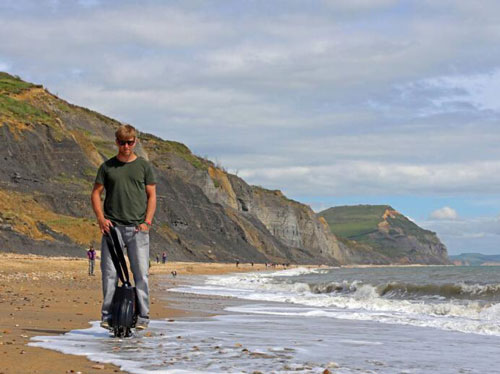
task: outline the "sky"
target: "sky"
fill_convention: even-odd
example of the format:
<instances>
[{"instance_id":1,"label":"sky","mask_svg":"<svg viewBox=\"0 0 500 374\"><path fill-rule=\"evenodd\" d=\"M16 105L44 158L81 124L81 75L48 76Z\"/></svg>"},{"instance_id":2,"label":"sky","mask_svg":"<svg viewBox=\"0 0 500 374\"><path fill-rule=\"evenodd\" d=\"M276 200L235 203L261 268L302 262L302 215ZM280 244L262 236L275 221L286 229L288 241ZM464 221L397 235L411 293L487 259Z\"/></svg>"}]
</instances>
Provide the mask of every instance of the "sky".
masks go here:
<instances>
[{"instance_id":1,"label":"sky","mask_svg":"<svg viewBox=\"0 0 500 374\"><path fill-rule=\"evenodd\" d=\"M319 1L287 0L164 1L44 0L0 0L0 69L43 86L71 103L87 107L161 137L185 143L196 155L209 158L254 185L281 190L289 197L311 206L316 212L337 205L388 204L423 227L436 232L451 254L470 252L500 255L500 47L500 2L492 0L468 1L323 0Z\"/></svg>"}]
</instances>

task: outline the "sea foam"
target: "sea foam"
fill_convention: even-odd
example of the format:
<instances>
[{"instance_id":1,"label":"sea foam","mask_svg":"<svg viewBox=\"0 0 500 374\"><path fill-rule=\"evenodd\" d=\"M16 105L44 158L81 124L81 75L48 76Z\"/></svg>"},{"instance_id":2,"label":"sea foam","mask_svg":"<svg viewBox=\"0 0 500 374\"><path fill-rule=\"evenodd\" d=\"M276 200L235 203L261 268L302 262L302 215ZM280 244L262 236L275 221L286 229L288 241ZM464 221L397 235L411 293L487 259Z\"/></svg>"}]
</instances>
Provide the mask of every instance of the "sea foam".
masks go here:
<instances>
[{"instance_id":1,"label":"sea foam","mask_svg":"<svg viewBox=\"0 0 500 374\"><path fill-rule=\"evenodd\" d=\"M321 270L300 268L291 270L268 273L249 273L207 277L204 285L200 285L173 289L174 292L181 292L234 297L256 301L268 301L302 305L316 308L312 315L310 311L303 316L319 315L336 318L364 320L371 320L386 323L401 324L480 334L500 336L500 303L439 297L432 298L430 294L423 298L410 297L400 299L381 291L382 287L357 281L334 283L329 283L331 289L326 292L316 285L287 280L294 276L308 274L321 274ZM428 290L439 290L440 286L427 286ZM487 288L471 287L475 290ZM251 313L260 313L256 309Z\"/></svg>"}]
</instances>

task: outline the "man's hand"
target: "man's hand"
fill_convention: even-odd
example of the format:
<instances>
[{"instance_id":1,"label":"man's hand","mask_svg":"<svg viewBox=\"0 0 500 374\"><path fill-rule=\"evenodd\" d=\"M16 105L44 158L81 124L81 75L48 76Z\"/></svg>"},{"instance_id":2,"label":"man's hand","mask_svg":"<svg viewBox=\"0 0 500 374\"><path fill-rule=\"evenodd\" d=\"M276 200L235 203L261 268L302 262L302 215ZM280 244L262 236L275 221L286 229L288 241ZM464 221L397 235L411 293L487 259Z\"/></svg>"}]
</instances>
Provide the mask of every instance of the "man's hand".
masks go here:
<instances>
[{"instance_id":1,"label":"man's hand","mask_svg":"<svg viewBox=\"0 0 500 374\"><path fill-rule=\"evenodd\" d=\"M111 221L103 217L104 218L98 219L98 223L100 228L101 233L106 234L104 233L109 233L111 225L112 226L113 226Z\"/></svg>"},{"instance_id":2,"label":"man's hand","mask_svg":"<svg viewBox=\"0 0 500 374\"><path fill-rule=\"evenodd\" d=\"M137 232L141 231L145 231L148 232L149 230L149 226L145 223L141 223L143 224L138 225L136 229Z\"/></svg>"}]
</instances>

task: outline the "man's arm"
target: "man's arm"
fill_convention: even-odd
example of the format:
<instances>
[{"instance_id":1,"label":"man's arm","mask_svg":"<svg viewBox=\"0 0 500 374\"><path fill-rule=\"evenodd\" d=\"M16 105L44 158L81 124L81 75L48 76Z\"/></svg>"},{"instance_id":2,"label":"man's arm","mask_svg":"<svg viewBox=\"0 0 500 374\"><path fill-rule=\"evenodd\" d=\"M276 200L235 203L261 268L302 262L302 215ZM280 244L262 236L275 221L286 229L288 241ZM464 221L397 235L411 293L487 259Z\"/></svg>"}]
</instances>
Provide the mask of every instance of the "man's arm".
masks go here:
<instances>
[{"instance_id":1,"label":"man's arm","mask_svg":"<svg viewBox=\"0 0 500 374\"><path fill-rule=\"evenodd\" d=\"M152 223L156 208L156 186L157 185L154 184L150 185L146 185L147 205L145 222L149 222ZM138 226L141 231L149 229L148 225L144 224L142 224Z\"/></svg>"},{"instance_id":2,"label":"man's arm","mask_svg":"<svg viewBox=\"0 0 500 374\"><path fill-rule=\"evenodd\" d=\"M108 233L109 229L112 225L111 221L105 218L103 213L101 196L104 189L104 185L95 182L91 195L91 201L94 212L98 221L99 226L102 233Z\"/></svg>"}]
</instances>

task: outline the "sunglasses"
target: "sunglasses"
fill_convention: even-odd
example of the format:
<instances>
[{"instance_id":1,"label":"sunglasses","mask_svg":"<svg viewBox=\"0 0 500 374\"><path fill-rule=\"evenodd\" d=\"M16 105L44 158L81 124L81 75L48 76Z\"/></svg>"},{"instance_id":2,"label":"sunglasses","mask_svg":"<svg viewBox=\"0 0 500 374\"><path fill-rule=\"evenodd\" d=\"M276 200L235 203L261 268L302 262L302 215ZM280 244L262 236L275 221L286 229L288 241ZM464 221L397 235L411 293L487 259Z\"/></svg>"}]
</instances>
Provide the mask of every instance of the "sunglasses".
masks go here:
<instances>
[{"instance_id":1,"label":"sunglasses","mask_svg":"<svg viewBox=\"0 0 500 374\"><path fill-rule=\"evenodd\" d=\"M134 144L136 140L135 139L133 140L117 140L117 141L120 146L125 146L123 145L128 144L130 146L134 145Z\"/></svg>"}]
</instances>

